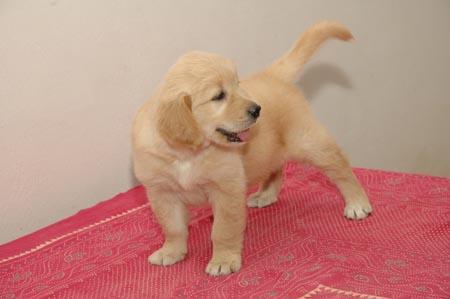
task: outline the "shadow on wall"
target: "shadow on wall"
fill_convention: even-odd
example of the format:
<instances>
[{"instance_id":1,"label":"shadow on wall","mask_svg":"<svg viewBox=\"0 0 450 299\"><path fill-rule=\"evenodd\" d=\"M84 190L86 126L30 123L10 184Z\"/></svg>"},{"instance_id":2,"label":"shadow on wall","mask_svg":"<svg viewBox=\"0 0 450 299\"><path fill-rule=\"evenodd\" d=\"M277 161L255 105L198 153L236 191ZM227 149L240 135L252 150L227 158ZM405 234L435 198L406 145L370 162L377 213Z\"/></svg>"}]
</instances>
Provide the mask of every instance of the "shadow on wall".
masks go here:
<instances>
[{"instance_id":1,"label":"shadow on wall","mask_svg":"<svg viewBox=\"0 0 450 299\"><path fill-rule=\"evenodd\" d=\"M311 67L307 68L300 78L298 85L304 94L307 100L310 101L315 98L321 88L328 84L334 84L342 87L347 89L351 89L352 85L351 81L346 73L340 68L334 65L327 63L319 63L315 64L312 64Z\"/></svg>"},{"instance_id":2,"label":"shadow on wall","mask_svg":"<svg viewBox=\"0 0 450 299\"><path fill-rule=\"evenodd\" d=\"M137 179L134 174L133 162L133 158L134 157L130 156L129 171L129 182L130 186L136 186L141 184Z\"/></svg>"}]
</instances>

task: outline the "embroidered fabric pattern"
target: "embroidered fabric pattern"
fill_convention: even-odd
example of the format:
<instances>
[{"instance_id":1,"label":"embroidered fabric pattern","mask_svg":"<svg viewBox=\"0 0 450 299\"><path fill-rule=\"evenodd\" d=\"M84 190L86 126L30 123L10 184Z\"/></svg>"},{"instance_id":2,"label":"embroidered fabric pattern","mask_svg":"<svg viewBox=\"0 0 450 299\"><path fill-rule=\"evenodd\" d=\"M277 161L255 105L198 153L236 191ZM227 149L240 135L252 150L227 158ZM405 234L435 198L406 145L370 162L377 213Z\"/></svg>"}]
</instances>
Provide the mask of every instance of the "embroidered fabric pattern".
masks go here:
<instances>
[{"instance_id":1,"label":"embroidered fabric pattern","mask_svg":"<svg viewBox=\"0 0 450 299\"><path fill-rule=\"evenodd\" d=\"M376 299L385 299L384 297L374 296L369 295L365 294L356 293L351 291L347 291L329 287L324 285L318 285L315 289L308 293L302 296L300 299L313 298L311 299L318 298L343 298L341 299L350 298L355 298Z\"/></svg>"},{"instance_id":2,"label":"embroidered fabric pattern","mask_svg":"<svg viewBox=\"0 0 450 299\"><path fill-rule=\"evenodd\" d=\"M188 256L184 261L169 267L159 267L148 264L147 256L162 244L163 238L159 227L145 201L145 192L141 186L85 211L93 215L100 214L103 218L88 222L78 214L53 226L51 230L39 232L0 247L0 298L72 298L76 297L131 298L166 297L213 298L266 297L291 298L374 298L378 297L401 298L450 298L450 265L448 256L450 245L450 179L361 169L355 169L355 173L362 182L374 206L375 213L364 221L348 221L343 216L343 201L337 190L324 175L315 169L289 163L285 168L285 181L278 202L267 208L249 210L242 271L226 277L209 277L203 272L211 255L210 235L212 218L210 208L192 208ZM107 208L114 204L114 209Z\"/></svg>"}]
</instances>

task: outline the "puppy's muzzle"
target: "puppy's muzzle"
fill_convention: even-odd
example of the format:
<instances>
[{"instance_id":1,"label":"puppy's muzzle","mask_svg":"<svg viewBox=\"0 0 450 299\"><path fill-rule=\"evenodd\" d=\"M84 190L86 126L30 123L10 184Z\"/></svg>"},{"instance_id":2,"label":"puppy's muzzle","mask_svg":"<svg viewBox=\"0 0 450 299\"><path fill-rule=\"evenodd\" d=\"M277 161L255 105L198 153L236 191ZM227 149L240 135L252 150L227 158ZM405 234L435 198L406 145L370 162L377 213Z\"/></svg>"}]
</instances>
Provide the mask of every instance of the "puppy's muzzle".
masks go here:
<instances>
[{"instance_id":1,"label":"puppy's muzzle","mask_svg":"<svg viewBox=\"0 0 450 299\"><path fill-rule=\"evenodd\" d=\"M247 111L250 116L255 120L259 117L261 109L261 106L260 106L256 104L252 105L248 110L249 111Z\"/></svg>"}]
</instances>

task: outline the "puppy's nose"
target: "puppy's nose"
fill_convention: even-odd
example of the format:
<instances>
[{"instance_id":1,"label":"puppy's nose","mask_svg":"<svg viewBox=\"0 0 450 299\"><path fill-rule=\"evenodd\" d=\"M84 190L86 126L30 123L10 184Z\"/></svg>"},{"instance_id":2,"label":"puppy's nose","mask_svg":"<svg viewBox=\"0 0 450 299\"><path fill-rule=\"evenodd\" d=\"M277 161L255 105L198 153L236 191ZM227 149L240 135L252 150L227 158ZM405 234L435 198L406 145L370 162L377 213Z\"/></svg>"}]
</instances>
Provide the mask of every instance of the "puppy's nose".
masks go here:
<instances>
[{"instance_id":1,"label":"puppy's nose","mask_svg":"<svg viewBox=\"0 0 450 299\"><path fill-rule=\"evenodd\" d=\"M256 104L255 104L253 105L252 105L248 111L248 114L255 119L257 119L258 118L260 114L261 106L260 106Z\"/></svg>"}]
</instances>

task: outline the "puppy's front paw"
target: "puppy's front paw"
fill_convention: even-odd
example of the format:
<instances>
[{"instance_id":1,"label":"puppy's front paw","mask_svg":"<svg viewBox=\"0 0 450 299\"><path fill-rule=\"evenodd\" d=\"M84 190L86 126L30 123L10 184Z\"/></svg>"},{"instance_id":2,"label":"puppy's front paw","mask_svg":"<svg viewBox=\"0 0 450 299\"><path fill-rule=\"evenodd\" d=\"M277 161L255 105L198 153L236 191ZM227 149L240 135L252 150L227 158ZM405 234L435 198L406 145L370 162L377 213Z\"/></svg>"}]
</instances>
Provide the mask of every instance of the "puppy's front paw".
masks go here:
<instances>
[{"instance_id":1,"label":"puppy's front paw","mask_svg":"<svg viewBox=\"0 0 450 299\"><path fill-rule=\"evenodd\" d=\"M163 247L156 251L148 257L148 260L151 264L158 265L166 266L171 265L175 263L184 259L186 254L186 251L182 250L172 250L165 247Z\"/></svg>"},{"instance_id":2,"label":"puppy's front paw","mask_svg":"<svg viewBox=\"0 0 450 299\"><path fill-rule=\"evenodd\" d=\"M236 254L231 254L227 255L224 255L213 257L207 266L205 271L209 274L214 276L223 275L227 275L233 272L237 272L241 267L241 256Z\"/></svg>"},{"instance_id":3,"label":"puppy's front paw","mask_svg":"<svg viewBox=\"0 0 450 299\"><path fill-rule=\"evenodd\" d=\"M268 206L277 201L277 197L272 194L270 194L266 192L258 192L256 193L251 195L248 201L247 202L247 206L252 208L256 207L260 208Z\"/></svg>"},{"instance_id":4,"label":"puppy's front paw","mask_svg":"<svg viewBox=\"0 0 450 299\"><path fill-rule=\"evenodd\" d=\"M359 220L365 218L373 212L372 208L369 201L365 200L363 201L348 203L345 207L344 212L344 216L349 219L355 220L355 219Z\"/></svg>"}]
</instances>

